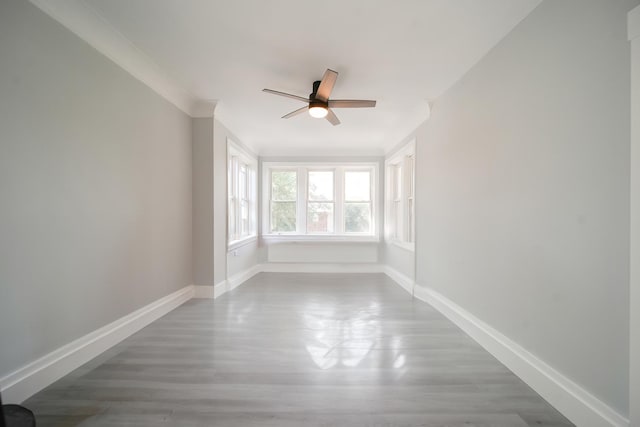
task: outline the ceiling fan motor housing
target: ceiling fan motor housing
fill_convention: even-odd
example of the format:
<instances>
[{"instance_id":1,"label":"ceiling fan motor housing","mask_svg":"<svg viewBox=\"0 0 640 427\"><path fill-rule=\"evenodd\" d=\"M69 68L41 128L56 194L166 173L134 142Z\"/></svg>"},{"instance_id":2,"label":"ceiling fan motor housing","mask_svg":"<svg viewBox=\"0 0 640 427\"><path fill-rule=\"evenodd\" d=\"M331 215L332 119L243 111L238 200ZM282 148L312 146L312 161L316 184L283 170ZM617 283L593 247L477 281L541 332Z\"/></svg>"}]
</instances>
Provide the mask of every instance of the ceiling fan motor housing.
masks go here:
<instances>
[{"instance_id":1,"label":"ceiling fan motor housing","mask_svg":"<svg viewBox=\"0 0 640 427\"><path fill-rule=\"evenodd\" d=\"M309 99L310 101L314 101L316 99L316 95L318 90L321 83L321 81L315 81L313 84L313 92L309 95Z\"/></svg>"},{"instance_id":2,"label":"ceiling fan motor housing","mask_svg":"<svg viewBox=\"0 0 640 427\"><path fill-rule=\"evenodd\" d=\"M320 108L325 110L328 109L328 102L319 100L316 97L318 89L322 81L315 81L313 84L313 92L309 96L309 103L308 107L310 111L315 108ZM318 117L324 117L325 114Z\"/></svg>"},{"instance_id":3,"label":"ceiling fan motor housing","mask_svg":"<svg viewBox=\"0 0 640 427\"><path fill-rule=\"evenodd\" d=\"M325 102L319 100L313 99L309 101L309 109L317 107L319 108L323 108L327 109L328 108L328 104L329 103Z\"/></svg>"}]
</instances>

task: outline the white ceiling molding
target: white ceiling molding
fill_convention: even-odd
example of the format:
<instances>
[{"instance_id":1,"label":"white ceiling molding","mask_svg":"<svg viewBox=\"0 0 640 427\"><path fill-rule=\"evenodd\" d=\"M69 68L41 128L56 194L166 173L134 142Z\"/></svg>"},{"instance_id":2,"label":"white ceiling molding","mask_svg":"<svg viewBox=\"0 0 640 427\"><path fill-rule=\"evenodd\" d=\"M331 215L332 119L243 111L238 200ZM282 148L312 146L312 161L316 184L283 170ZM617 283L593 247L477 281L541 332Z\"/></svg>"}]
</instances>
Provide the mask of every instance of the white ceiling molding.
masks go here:
<instances>
[{"instance_id":1,"label":"white ceiling molding","mask_svg":"<svg viewBox=\"0 0 640 427\"><path fill-rule=\"evenodd\" d=\"M82 0L29 0L43 11L126 71L187 114L193 116L201 112L201 101L175 83L149 58Z\"/></svg>"},{"instance_id":2,"label":"white ceiling molding","mask_svg":"<svg viewBox=\"0 0 640 427\"><path fill-rule=\"evenodd\" d=\"M636 38L636 37L640 37L640 6L638 6L628 13L628 40L632 40Z\"/></svg>"},{"instance_id":3,"label":"white ceiling molding","mask_svg":"<svg viewBox=\"0 0 640 427\"><path fill-rule=\"evenodd\" d=\"M251 141L247 141L235 133L234 129L241 129L238 122L228 111L223 102L218 102L216 103L214 119L219 122L233 135L228 135L231 139L247 148L250 151L256 156L260 155L260 154L256 147Z\"/></svg>"},{"instance_id":4,"label":"white ceiling molding","mask_svg":"<svg viewBox=\"0 0 640 427\"><path fill-rule=\"evenodd\" d=\"M218 103L216 100L197 100L193 102L190 114L193 118L210 118L214 116Z\"/></svg>"},{"instance_id":5,"label":"white ceiling molding","mask_svg":"<svg viewBox=\"0 0 640 427\"><path fill-rule=\"evenodd\" d=\"M284 158L293 159L307 159L311 157L326 158L341 158L345 157L362 159L367 158L380 158L384 156L384 151L378 147L368 148L362 148L364 143L356 143L354 148L350 148L347 144L343 147L339 148L328 146L317 145L312 147L302 146L298 147L291 145L284 147L280 146L266 147L262 146L259 152L259 156L274 159L280 159Z\"/></svg>"}]
</instances>

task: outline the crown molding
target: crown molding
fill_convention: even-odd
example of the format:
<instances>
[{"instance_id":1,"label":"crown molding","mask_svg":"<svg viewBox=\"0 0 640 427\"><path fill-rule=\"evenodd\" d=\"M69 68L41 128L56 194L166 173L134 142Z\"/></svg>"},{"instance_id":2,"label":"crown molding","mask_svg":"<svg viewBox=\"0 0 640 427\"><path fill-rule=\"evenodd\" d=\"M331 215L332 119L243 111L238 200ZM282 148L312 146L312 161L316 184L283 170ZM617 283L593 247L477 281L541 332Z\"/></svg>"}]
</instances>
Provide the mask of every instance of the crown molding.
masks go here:
<instances>
[{"instance_id":1,"label":"crown molding","mask_svg":"<svg viewBox=\"0 0 640 427\"><path fill-rule=\"evenodd\" d=\"M76 35L162 97L190 116L194 117L213 116L216 102L206 101L201 100L174 82L159 66L118 31L93 9L82 0L30 0L30 2Z\"/></svg>"},{"instance_id":2,"label":"crown molding","mask_svg":"<svg viewBox=\"0 0 640 427\"><path fill-rule=\"evenodd\" d=\"M193 102L190 114L193 118L213 118L215 113L216 108L218 104L216 100L198 100Z\"/></svg>"},{"instance_id":3,"label":"crown molding","mask_svg":"<svg viewBox=\"0 0 640 427\"><path fill-rule=\"evenodd\" d=\"M640 37L640 6L637 6L628 13L628 38L630 41L636 38Z\"/></svg>"}]
</instances>

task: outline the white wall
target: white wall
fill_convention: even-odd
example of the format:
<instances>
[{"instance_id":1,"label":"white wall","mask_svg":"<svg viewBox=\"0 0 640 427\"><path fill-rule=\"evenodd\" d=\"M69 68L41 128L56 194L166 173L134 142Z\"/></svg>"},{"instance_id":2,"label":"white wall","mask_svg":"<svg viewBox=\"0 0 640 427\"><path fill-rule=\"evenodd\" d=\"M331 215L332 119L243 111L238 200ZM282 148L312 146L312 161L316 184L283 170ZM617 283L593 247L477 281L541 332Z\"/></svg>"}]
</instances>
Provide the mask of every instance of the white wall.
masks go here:
<instances>
[{"instance_id":1,"label":"white wall","mask_svg":"<svg viewBox=\"0 0 640 427\"><path fill-rule=\"evenodd\" d=\"M417 284L431 287L516 342L624 415L628 414L629 358L629 97L630 63L625 21L627 13L638 1L571 0L543 2L450 90L435 102L429 121L419 129L417 188Z\"/></svg>"},{"instance_id":2,"label":"white wall","mask_svg":"<svg viewBox=\"0 0 640 427\"><path fill-rule=\"evenodd\" d=\"M236 275L244 272L259 264L258 255L259 257L259 244L257 239L227 253L227 271L228 279Z\"/></svg>"},{"instance_id":3,"label":"white wall","mask_svg":"<svg viewBox=\"0 0 640 427\"><path fill-rule=\"evenodd\" d=\"M213 258L214 284L219 284L225 282L227 275L227 206L227 138L230 133L226 127L218 120L214 120L213 164L213 177L214 181L213 190L214 199L213 218L214 239L213 244Z\"/></svg>"},{"instance_id":4,"label":"white wall","mask_svg":"<svg viewBox=\"0 0 640 427\"><path fill-rule=\"evenodd\" d=\"M409 250L403 247L389 243L385 243L384 248L384 264L390 267L411 279L415 279L415 252Z\"/></svg>"},{"instance_id":5,"label":"white wall","mask_svg":"<svg viewBox=\"0 0 640 427\"><path fill-rule=\"evenodd\" d=\"M279 242L266 245L268 246L268 262L291 263L353 263L377 263L379 260L378 243L360 242Z\"/></svg>"},{"instance_id":6,"label":"white wall","mask_svg":"<svg viewBox=\"0 0 640 427\"><path fill-rule=\"evenodd\" d=\"M214 183L213 176L213 149L214 139L213 135L214 121L213 117L192 118L193 174L193 256L194 284L200 286L214 286L213 254L214 238L213 221L214 195L213 187Z\"/></svg>"},{"instance_id":7,"label":"white wall","mask_svg":"<svg viewBox=\"0 0 640 427\"><path fill-rule=\"evenodd\" d=\"M23 0L2 0L0 8L0 288L0 377L39 357L145 305L192 283L192 194L191 119L32 5Z\"/></svg>"},{"instance_id":8,"label":"white wall","mask_svg":"<svg viewBox=\"0 0 640 427\"><path fill-rule=\"evenodd\" d=\"M630 274L631 296L630 314L631 318L630 351L631 368L630 383L630 418L633 426L640 426L640 5L629 14L629 37L632 51L631 78L632 89L631 94L632 105L631 118L631 238Z\"/></svg>"},{"instance_id":9,"label":"white wall","mask_svg":"<svg viewBox=\"0 0 640 427\"><path fill-rule=\"evenodd\" d=\"M231 139L249 153L253 153L224 124L213 117L193 118L193 159L194 169L193 173L194 215L194 279L196 285L211 286L224 283L227 278L244 271L258 264L258 242L253 242L231 252L227 252L227 140Z\"/></svg>"},{"instance_id":10,"label":"white wall","mask_svg":"<svg viewBox=\"0 0 640 427\"><path fill-rule=\"evenodd\" d=\"M214 121L214 158L213 162L214 186L214 283L217 284L258 264L258 242L251 243L231 252L227 252L227 180L228 176L227 147L228 139L230 139L248 153L254 155L253 151L219 120Z\"/></svg>"}]
</instances>

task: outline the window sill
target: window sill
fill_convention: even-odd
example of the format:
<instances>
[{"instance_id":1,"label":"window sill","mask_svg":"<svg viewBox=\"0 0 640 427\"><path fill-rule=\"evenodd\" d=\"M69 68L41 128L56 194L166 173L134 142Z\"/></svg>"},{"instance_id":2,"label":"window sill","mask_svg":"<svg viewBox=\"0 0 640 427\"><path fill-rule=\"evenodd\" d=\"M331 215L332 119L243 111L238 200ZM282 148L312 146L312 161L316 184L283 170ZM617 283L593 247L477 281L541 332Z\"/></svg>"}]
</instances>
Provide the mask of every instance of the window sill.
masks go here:
<instances>
[{"instance_id":1,"label":"window sill","mask_svg":"<svg viewBox=\"0 0 640 427\"><path fill-rule=\"evenodd\" d=\"M415 243L405 242L398 240L387 240L387 244L389 244L393 245L410 252L415 252Z\"/></svg>"},{"instance_id":2,"label":"window sill","mask_svg":"<svg viewBox=\"0 0 640 427\"><path fill-rule=\"evenodd\" d=\"M257 241L257 237L256 235L252 235L241 239L228 242L228 251L231 251L242 247L248 245Z\"/></svg>"},{"instance_id":3,"label":"window sill","mask_svg":"<svg viewBox=\"0 0 640 427\"><path fill-rule=\"evenodd\" d=\"M379 237L368 235L353 236L355 235L307 235L285 234L268 234L262 235L262 239L267 242L310 243L379 243L380 241Z\"/></svg>"}]
</instances>

